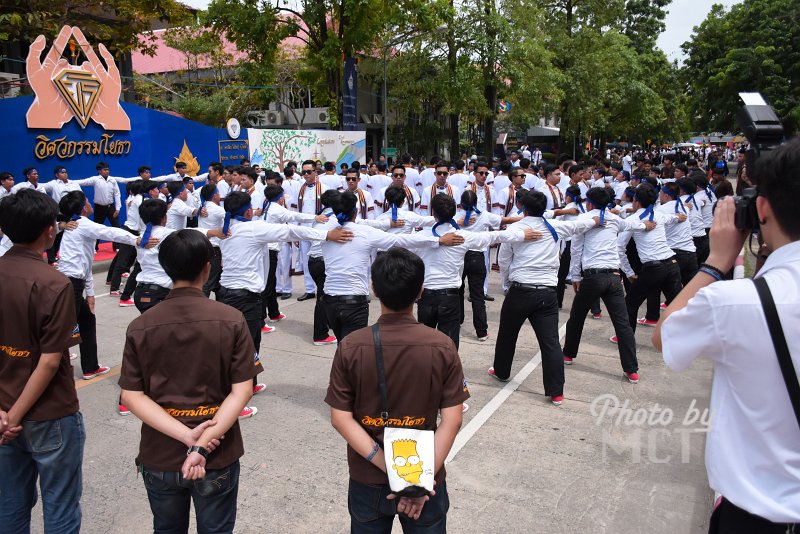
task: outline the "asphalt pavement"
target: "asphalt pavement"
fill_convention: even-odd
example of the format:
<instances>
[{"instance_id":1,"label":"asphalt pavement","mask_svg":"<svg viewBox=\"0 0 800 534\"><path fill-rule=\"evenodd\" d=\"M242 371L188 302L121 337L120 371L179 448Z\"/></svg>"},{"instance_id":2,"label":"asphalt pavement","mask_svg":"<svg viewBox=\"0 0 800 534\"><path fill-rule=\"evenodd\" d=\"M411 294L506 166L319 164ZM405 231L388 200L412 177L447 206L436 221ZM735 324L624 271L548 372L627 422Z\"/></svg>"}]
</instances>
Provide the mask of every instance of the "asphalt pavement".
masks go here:
<instances>
[{"instance_id":1,"label":"asphalt pavement","mask_svg":"<svg viewBox=\"0 0 800 534\"><path fill-rule=\"evenodd\" d=\"M544 396L536 337L527 323L521 331L511 381L505 385L488 376L503 298L496 273L490 275L490 293L498 298L488 304L490 341L479 343L472 328L470 305L462 331L460 353L472 398L446 470L451 505L447 519L450 533L560 532L681 534L706 532L713 496L707 484L704 462L704 410L708 407L712 369L709 362L696 362L689 371L679 374L670 371L650 343L651 328L639 327L636 334L640 369L640 383L631 385L623 375L616 346L608 341L614 330L605 312L600 320L587 319L579 356L566 370L565 402L556 408ZM237 533L348 533L346 443L330 425L328 406L323 402L335 346L318 347L311 344L313 301L297 302L295 297L302 293L302 277L294 277L294 298L280 302L287 319L277 324L277 331L263 336L262 357L266 370L259 376L268 389L251 400L259 414L241 423L246 451L241 461ZM74 371L87 433L83 477L83 532L133 534L152 532L152 520L143 483L134 467L140 424L135 417L117 415L118 379L126 326L138 313L135 307L119 308L117 298L101 294L96 301L100 363L112 367L110 374L83 382L78 364ZM559 318L562 336L573 293L570 289ZM96 267L96 287L104 288L105 263ZM40 504L35 509L33 532L42 532ZM379 317L379 304L375 298L370 307L370 324Z\"/></svg>"}]
</instances>

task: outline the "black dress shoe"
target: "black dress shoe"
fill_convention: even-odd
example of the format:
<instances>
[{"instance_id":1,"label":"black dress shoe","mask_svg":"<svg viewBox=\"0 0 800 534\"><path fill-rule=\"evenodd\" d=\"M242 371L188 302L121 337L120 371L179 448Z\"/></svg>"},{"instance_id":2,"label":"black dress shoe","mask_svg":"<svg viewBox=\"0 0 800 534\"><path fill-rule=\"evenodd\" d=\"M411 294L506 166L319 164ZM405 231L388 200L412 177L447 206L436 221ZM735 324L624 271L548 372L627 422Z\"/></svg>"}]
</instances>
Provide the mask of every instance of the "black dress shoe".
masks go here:
<instances>
[{"instance_id":1,"label":"black dress shoe","mask_svg":"<svg viewBox=\"0 0 800 534\"><path fill-rule=\"evenodd\" d=\"M487 301L495 301L495 298L489 295L484 295L484 300Z\"/></svg>"},{"instance_id":2,"label":"black dress shoe","mask_svg":"<svg viewBox=\"0 0 800 534\"><path fill-rule=\"evenodd\" d=\"M292 297L292 293L282 293L280 296L281 300L287 300L291 298Z\"/></svg>"},{"instance_id":3,"label":"black dress shoe","mask_svg":"<svg viewBox=\"0 0 800 534\"><path fill-rule=\"evenodd\" d=\"M296 299L298 300L296 301L303 301L316 298L316 294L314 293L305 293Z\"/></svg>"}]
</instances>

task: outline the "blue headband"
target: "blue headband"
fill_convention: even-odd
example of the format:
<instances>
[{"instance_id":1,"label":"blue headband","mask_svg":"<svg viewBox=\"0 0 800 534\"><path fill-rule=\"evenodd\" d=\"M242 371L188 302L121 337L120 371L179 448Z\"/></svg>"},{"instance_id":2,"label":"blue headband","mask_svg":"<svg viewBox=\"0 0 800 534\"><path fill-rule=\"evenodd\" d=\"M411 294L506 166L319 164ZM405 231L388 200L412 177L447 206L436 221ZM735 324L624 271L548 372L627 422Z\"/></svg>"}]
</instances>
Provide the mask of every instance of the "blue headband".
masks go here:
<instances>
[{"instance_id":1,"label":"blue headband","mask_svg":"<svg viewBox=\"0 0 800 534\"><path fill-rule=\"evenodd\" d=\"M344 213L340 213L336 214L336 218L340 225L344 225L345 223L349 222L352 217L357 211L357 207L348 214ZM324 209L320 210L320 211L320 215Z\"/></svg>"},{"instance_id":2,"label":"blue headband","mask_svg":"<svg viewBox=\"0 0 800 534\"><path fill-rule=\"evenodd\" d=\"M235 213L229 212L226 213L224 221L223 230L222 228L223 234L227 235L231 222L232 218L238 221L243 222L247 222L250 220L243 217L243 214L253 207L249 202L241 207Z\"/></svg>"},{"instance_id":3,"label":"blue headband","mask_svg":"<svg viewBox=\"0 0 800 534\"><path fill-rule=\"evenodd\" d=\"M200 198L200 208L202 209L207 201L211 200L210 199L206 199L201 193ZM211 195L211 199L215 195L219 193L218 189L216 188L215 188Z\"/></svg>"},{"instance_id":4,"label":"blue headband","mask_svg":"<svg viewBox=\"0 0 800 534\"><path fill-rule=\"evenodd\" d=\"M180 189L173 194L167 195L166 202L167 204L171 204L174 199L184 191L186 190L186 188L184 184Z\"/></svg>"},{"instance_id":5,"label":"blue headband","mask_svg":"<svg viewBox=\"0 0 800 534\"><path fill-rule=\"evenodd\" d=\"M579 210L581 213L585 213L585 211L580 194L578 195L574 195L566 191L566 195L573 200L574 203L578 206Z\"/></svg>"},{"instance_id":6,"label":"blue headband","mask_svg":"<svg viewBox=\"0 0 800 534\"><path fill-rule=\"evenodd\" d=\"M437 233L436 229L441 225L447 223L457 230L461 229L454 219L450 219L449 221L440 221L435 224L432 229L432 231L433 235L437 237L442 237Z\"/></svg>"},{"instance_id":7,"label":"blue headband","mask_svg":"<svg viewBox=\"0 0 800 534\"><path fill-rule=\"evenodd\" d=\"M677 213L681 210L686 213L685 207L684 207L682 202L678 194L672 192L666 187L662 187L661 192L668 195L676 201L675 208L675 213Z\"/></svg>"}]
</instances>

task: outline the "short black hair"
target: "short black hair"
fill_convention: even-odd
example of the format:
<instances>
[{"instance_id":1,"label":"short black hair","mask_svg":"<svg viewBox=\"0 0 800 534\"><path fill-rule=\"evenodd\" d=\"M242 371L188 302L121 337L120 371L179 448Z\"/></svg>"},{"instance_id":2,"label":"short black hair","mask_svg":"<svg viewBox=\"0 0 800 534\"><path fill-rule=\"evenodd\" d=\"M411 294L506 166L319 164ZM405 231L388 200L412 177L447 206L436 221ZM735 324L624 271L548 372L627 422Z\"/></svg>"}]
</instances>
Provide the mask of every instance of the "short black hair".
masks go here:
<instances>
[{"instance_id":1,"label":"short black hair","mask_svg":"<svg viewBox=\"0 0 800 534\"><path fill-rule=\"evenodd\" d=\"M187 166L187 164L185 162L179 161L177 163L176 161L175 168L177 169L186 168Z\"/></svg>"},{"instance_id":2,"label":"short black hair","mask_svg":"<svg viewBox=\"0 0 800 534\"><path fill-rule=\"evenodd\" d=\"M462 193L460 200L462 207L466 205L471 206L476 206L477 200L477 196L475 192L470 189L465 189Z\"/></svg>"},{"instance_id":3,"label":"short black hair","mask_svg":"<svg viewBox=\"0 0 800 534\"><path fill-rule=\"evenodd\" d=\"M22 244L30 244L37 240L44 231L56 224L56 219L58 212L58 207L55 201L48 195L29 188L20 190L15 194L4 197L0 203L0 229L13 243Z\"/></svg>"},{"instance_id":4,"label":"short black hair","mask_svg":"<svg viewBox=\"0 0 800 534\"><path fill-rule=\"evenodd\" d=\"M541 217L546 209L547 203L547 199L545 195L538 191L528 191L518 195L518 200L523 206L528 216Z\"/></svg>"},{"instance_id":5,"label":"short black hair","mask_svg":"<svg viewBox=\"0 0 800 534\"><path fill-rule=\"evenodd\" d=\"M635 189L636 199L639 203L642 208L647 208L654 204L657 198L657 193L656 189L648 184L642 184Z\"/></svg>"},{"instance_id":6,"label":"short black hair","mask_svg":"<svg viewBox=\"0 0 800 534\"><path fill-rule=\"evenodd\" d=\"M339 193L338 197L330 206L337 215L342 214L346 215L350 220L356 213L357 199L355 195L352 191L346 190L343 192Z\"/></svg>"},{"instance_id":7,"label":"short black hair","mask_svg":"<svg viewBox=\"0 0 800 534\"><path fill-rule=\"evenodd\" d=\"M141 190L142 193L145 193L153 189L160 189L159 184L160 183L155 181L149 180L145 181L142 181Z\"/></svg>"},{"instance_id":8,"label":"short black hair","mask_svg":"<svg viewBox=\"0 0 800 534\"><path fill-rule=\"evenodd\" d=\"M327 207L331 208L337 201L338 203L340 192L334 189L327 189L320 197L320 201L321 205Z\"/></svg>"},{"instance_id":9,"label":"short black hair","mask_svg":"<svg viewBox=\"0 0 800 534\"><path fill-rule=\"evenodd\" d=\"M335 163L330 161L326 161L323 165L323 167L326 172L333 171L335 170Z\"/></svg>"},{"instance_id":10,"label":"short black hair","mask_svg":"<svg viewBox=\"0 0 800 534\"><path fill-rule=\"evenodd\" d=\"M143 172L150 171L151 169L151 167L147 166L139 166L137 170L138 175L139 174L142 174Z\"/></svg>"},{"instance_id":11,"label":"short black hair","mask_svg":"<svg viewBox=\"0 0 800 534\"><path fill-rule=\"evenodd\" d=\"M425 275L425 265L421 258L409 250L398 247L391 247L385 253L378 256L371 268L373 290L383 305L394 311L405 310L414 303L421 291Z\"/></svg>"},{"instance_id":12,"label":"short black hair","mask_svg":"<svg viewBox=\"0 0 800 534\"><path fill-rule=\"evenodd\" d=\"M101 161L96 164L96 170L98 171L104 169L108 169L109 167L108 163Z\"/></svg>"},{"instance_id":13,"label":"short black hair","mask_svg":"<svg viewBox=\"0 0 800 534\"><path fill-rule=\"evenodd\" d=\"M186 187L182 181L171 181L166 185L170 195L174 197L176 195Z\"/></svg>"},{"instance_id":14,"label":"short black hair","mask_svg":"<svg viewBox=\"0 0 800 534\"><path fill-rule=\"evenodd\" d=\"M544 166L543 170L545 177L551 174L557 170L559 170L559 166L552 164L548 164Z\"/></svg>"},{"instance_id":15,"label":"short black hair","mask_svg":"<svg viewBox=\"0 0 800 534\"><path fill-rule=\"evenodd\" d=\"M195 281L204 268L211 260L214 253L213 248L208 238L200 232L189 229L184 229L169 234L159 246L158 257L160 265L173 282L182 281Z\"/></svg>"},{"instance_id":16,"label":"short black hair","mask_svg":"<svg viewBox=\"0 0 800 534\"><path fill-rule=\"evenodd\" d=\"M68 170L63 165L59 165L54 168L54 174L58 174L63 171L64 171Z\"/></svg>"},{"instance_id":17,"label":"short black hair","mask_svg":"<svg viewBox=\"0 0 800 534\"><path fill-rule=\"evenodd\" d=\"M235 213L246 205L251 203L251 197L246 192L240 191L232 192L227 195L224 201L224 208L226 212Z\"/></svg>"},{"instance_id":18,"label":"short black hair","mask_svg":"<svg viewBox=\"0 0 800 534\"><path fill-rule=\"evenodd\" d=\"M388 202L390 206L395 205L399 207L403 205L406 200L406 194L405 190L400 187L392 186L387 188L384 194L384 199Z\"/></svg>"},{"instance_id":19,"label":"short black hair","mask_svg":"<svg viewBox=\"0 0 800 534\"><path fill-rule=\"evenodd\" d=\"M250 167L243 167L239 169L239 174L245 176L254 182L258 179L258 173L254 168Z\"/></svg>"},{"instance_id":20,"label":"short black hair","mask_svg":"<svg viewBox=\"0 0 800 534\"><path fill-rule=\"evenodd\" d=\"M165 218L167 213L167 205L163 200L150 198L143 201L139 208L139 212L141 220L145 224L160 225Z\"/></svg>"},{"instance_id":21,"label":"short black hair","mask_svg":"<svg viewBox=\"0 0 800 534\"><path fill-rule=\"evenodd\" d=\"M14 179L13 175L10 172L6 171L2 171L4 172L0 172L0 181L3 181L9 179Z\"/></svg>"},{"instance_id":22,"label":"short black hair","mask_svg":"<svg viewBox=\"0 0 800 534\"><path fill-rule=\"evenodd\" d=\"M282 194L283 194L283 188L278 185L267 185L264 190L264 195L267 200L272 201Z\"/></svg>"},{"instance_id":23,"label":"short black hair","mask_svg":"<svg viewBox=\"0 0 800 534\"><path fill-rule=\"evenodd\" d=\"M455 216L456 210L456 205L454 199L448 195L443 193L438 193L431 199L430 204L431 211L439 221L449 221Z\"/></svg>"},{"instance_id":24,"label":"short black hair","mask_svg":"<svg viewBox=\"0 0 800 534\"><path fill-rule=\"evenodd\" d=\"M403 170L404 175L406 170L406 169L403 165L395 164L391 170L393 174L395 170L399 169Z\"/></svg>"},{"instance_id":25,"label":"short black hair","mask_svg":"<svg viewBox=\"0 0 800 534\"><path fill-rule=\"evenodd\" d=\"M209 183L201 188L200 193L201 198L207 201L211 200L217 190L216 184Z\"/></svg>"},{"instance_id":26,"label":"short black hair","mask_svg":"<svg viewBox=\"0 0 800 534\"><path fill-rule=\"evenodd\" d=\"M23 169L23 175L27 177L31 172L37 170L36 167L27 167Z\"/></svg>"},{"instance_id":27,"label":"short black hair","mask_svg":"<svg viewBox=\"0 0 800 534\"><path fill-rule=\"evenodd\" d=\"M586 193L587 200L592 203L593 208L603 210L610 202L608 193L604 187L594 187L589 189Z\"/></svg>"},{"instance_id":28,"label":"short black hair","mask_svg":"<svg viewBox=\"0 0 800 534\"><path fill-rule=\"evenodd\" d=\"M86 202L86 197L84 193L78 190L69 192L61 198L58 205L60 213L67 218L77 215L79 216L82 212Z\"/></svg>"},{"instance_id":29,"label":"short black hair","mask_svg":"<svg viewBox=\"0 0 800 534\"><path fill-rule=\"evenodd\" d=\"M796 200L800 191L800 138L795 137L782 146L763 155L756 163L754 178L757 182L759 194L769 201L778 223L783 231L793 240L800 240L800 218L797 211Z\"/></svg>"},{"instance_id":30,"label":"short black hair","mask_svg":"<svg viewBox=\"0 0 800 534\"><path fill-rule=\"evenodd\" d=\"M687 194L692 195L696 192L696 185L693 179L687 176L677 179L676 183L683 194Z\"/></svg>"},{"instance_id":31,"label":"short black hair","mask_svg":"<svg viewBox=\"0 0 800 534\"><path fill-rule=\"evenodd\" d=\"M709 184L707 177L703 174L698 173L694 173L690 176L695 183L696 187L700 189L706 189Z\"/></svg>"}]
</instances>

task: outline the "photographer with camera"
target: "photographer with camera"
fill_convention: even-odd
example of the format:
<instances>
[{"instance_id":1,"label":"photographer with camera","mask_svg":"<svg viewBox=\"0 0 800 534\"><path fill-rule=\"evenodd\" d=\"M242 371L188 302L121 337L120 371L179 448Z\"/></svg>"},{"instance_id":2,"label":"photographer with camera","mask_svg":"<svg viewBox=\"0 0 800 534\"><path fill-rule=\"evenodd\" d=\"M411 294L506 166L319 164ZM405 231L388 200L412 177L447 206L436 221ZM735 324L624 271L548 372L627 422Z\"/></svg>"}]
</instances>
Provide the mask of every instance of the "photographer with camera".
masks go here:
<instances>
[{"instance_id":1,"label":"photographer with camera","mask_svg":"<svg viewBox=\"0 0 800 534\"><path fill-rule=\"evenodd\" d=\"M710 235L710 254L696 276L669 305L653 335L654 347L662 350L666 364L677 371L687 368L693 360L704 355L715 363L711 397L712 423L706 446L706 462L710 486L722 496L712 516L710 532L743 533L793 532L800 524L800 390L795 369L800 367L800 214L795 207L800 190L800 139L796 138L762 156L754 167L758 188L753 221L747 215L753 204L753 195L719 200ZM772 251L756 278L721 282L723 273L731 269L752 227L759 226L762 238Z\"/></svg>"}]
</instances>

